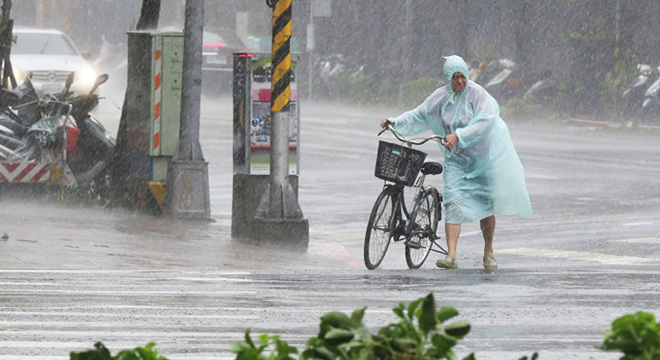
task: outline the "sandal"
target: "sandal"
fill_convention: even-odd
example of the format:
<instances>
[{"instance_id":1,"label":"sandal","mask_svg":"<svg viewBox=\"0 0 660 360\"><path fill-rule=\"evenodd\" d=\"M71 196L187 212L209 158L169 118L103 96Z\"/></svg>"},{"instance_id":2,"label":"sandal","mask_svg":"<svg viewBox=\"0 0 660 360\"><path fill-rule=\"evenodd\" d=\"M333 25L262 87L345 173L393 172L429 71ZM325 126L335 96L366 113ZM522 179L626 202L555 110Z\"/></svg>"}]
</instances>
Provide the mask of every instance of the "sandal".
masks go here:
<instances>
[{"instance_id":1,"label":"sandal","mask_svg":"<svg viewBox=\"0 0 660 360\"><path fill-rule=\"evenodd\" d=\"M451 255L447 255L446 259L441 259L437 260L436 265L437 267L445 269L457 269L458 267L455 257Z\"/></svg>"},{"instance_id":2,"label":"sandal","mask_svg":"<svg viewBox=\"0 0 660 360\"><path fill-rule=\"evenodd\" d=\"M497 264L494 255L491 253L487 254L485 254L483 258L483 264L485 269L488 270L492 270L497 269ZM488 260L492 260L492 262L488 262Z\"/></svg>"}]
</instances>

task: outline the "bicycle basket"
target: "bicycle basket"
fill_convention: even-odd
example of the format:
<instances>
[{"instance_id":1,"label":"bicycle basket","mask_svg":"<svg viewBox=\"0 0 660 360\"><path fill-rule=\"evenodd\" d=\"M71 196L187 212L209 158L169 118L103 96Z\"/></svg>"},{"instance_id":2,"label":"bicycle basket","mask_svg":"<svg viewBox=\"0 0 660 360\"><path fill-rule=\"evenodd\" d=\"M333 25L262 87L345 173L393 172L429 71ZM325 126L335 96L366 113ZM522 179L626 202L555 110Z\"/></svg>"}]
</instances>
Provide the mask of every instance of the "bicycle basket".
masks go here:
<instances>
[{"instance_id":1,"label":"bicycle basket","mask_svg":"<svg viewBox=\"0 0 660 360\"><path fill-rule=\"evenodd\" d=\"M400 145L383 141L379 141L379 145L375 170L375 176L381 179L410 186L414 184L417 176L423 165L426 155L424 152Z\"/></svg>"}]
</instances>

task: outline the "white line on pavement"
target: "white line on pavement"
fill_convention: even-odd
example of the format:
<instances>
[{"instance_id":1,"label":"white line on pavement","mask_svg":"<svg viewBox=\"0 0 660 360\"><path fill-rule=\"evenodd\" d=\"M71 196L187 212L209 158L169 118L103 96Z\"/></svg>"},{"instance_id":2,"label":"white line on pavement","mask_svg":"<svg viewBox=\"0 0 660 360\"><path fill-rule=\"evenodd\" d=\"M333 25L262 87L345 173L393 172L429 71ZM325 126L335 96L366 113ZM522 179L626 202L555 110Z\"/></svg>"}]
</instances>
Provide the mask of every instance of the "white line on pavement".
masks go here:
<instances>
[{"instance_id":1,"label":"white line on pavement","mask_svg":"<svg viewBox=\"0 0 660 360\"><path fill-rule=\"evenodd\" d=\"M656 237L645 237L643 238L635 238L625 239L611 240L611 242L627 243L636 244L649 244L660 245L660 238Z\"/></svg>"},{"instance_id":2,"label":"white line on pavement","mask_svg":"<svg viewBox=\"0 0 660 360\"><path fill-rule=\"evenodd\" d=\"M624 226L640 226L651 225L655 223L656 222L650 221L646 221L642 222L633 222L621 224Z\"/></svg>"},{"instance_id":3,"label":"white line on pavement","mask_svg":"<svg viewBox=\"0 0 660 360\"><path fill-rule=\"evenodd\" d=\"M191 291L187 290L175 291L125 291L103 290L98 290L94 291L90 290L84 290L76 289L75 292L76 296L89 295L100 295L123 296L127 297L132 296L142 297L154 295L161 296L189 296L193 295L216 296L256 295L258 292L250 291ZM72 290L68 289L57 290L53 289L2 289L3 293L13 293L24 294L28 293L51 294L71 294Z\"/></svg>"},{"instance_id":4,"label":"white line on pavement","mask_svg":"<svg viewBox=\"0 0 660 360\"><path fill-rule=\"evenodd\" d=\"M637 257L613 255L587 252L534 248L514 248L508 249L498 250L498 253L505 254L537 257L556 258L560 258L574 260L593 261L605 264L616 265L642 265L649 260L648 259Z\"/></svg>"}]
</instances>

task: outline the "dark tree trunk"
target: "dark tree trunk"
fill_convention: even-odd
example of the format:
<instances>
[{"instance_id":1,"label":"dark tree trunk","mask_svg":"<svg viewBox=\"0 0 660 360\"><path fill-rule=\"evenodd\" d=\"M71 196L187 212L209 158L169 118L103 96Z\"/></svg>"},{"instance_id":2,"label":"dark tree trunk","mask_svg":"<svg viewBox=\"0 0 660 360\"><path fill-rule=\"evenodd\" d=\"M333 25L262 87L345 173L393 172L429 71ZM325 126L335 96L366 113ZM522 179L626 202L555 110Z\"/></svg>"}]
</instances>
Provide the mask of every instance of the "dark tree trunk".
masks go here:
<instances>
[{"instance_id":1,"label":"dark tree trunk","mask_svg":"<svg viewBox=\"0 0 660 360\"><path fill-rule=\"evenodd\" d=\"M0 68L4 69L1 84L2 88L7 89L10 81L13 89L17 87L17 86L10 60L11 42L13 25L13 21L10 17L11 6L12 6L11 0L3 0L2 9L2 15L0 23Z\"/></svg>"},{"instance_id":2,"label":"dark tree trunk","mask_svg":"<svg viewBox=\"0 0 660 360\"><path fill-rule=\"evenodd\" d=\"M143 0L142 5L140 18L137 25L137 30L149 30L156 29L158 25L161 1L159 0Z\"/></svg>"}]
</instances>

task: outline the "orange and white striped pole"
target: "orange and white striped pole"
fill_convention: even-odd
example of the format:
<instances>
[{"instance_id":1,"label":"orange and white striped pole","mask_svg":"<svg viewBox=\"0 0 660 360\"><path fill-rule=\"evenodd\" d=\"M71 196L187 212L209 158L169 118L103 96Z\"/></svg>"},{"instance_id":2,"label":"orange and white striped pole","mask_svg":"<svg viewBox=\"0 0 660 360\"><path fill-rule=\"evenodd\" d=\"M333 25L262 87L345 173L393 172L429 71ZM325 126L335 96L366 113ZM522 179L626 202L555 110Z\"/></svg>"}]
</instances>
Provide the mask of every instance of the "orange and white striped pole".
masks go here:
<instances>
[{"instance_id":1,"label":"orange and white striped pole","mask_svg":"<svg viewBox=\"0 0 660 360\"><path fill-rule=\"evenodd\" d=\"M162 50L156 48L154 56L155 60L155 65L154 67L155 71L153 84L154 84L153 92L154 92L153 124L152 145L152 155L160 155L160 143L161 121L162 95Z\"/></svg>"}]
</instances>

